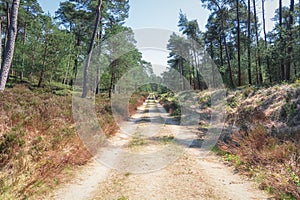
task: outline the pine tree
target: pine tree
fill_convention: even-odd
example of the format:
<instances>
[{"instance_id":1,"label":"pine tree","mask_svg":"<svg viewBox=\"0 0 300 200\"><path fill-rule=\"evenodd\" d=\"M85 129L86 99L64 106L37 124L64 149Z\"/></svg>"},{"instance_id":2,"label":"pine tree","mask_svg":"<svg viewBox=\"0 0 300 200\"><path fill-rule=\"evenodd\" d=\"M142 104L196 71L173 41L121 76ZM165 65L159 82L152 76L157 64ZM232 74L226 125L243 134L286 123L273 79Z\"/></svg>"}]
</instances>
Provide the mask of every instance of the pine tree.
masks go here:
<instances>
[{"instance_id":1,"label":"pine tree","mask_svg":"<svg viewBox=\"0 0 300 200\"><path fill-rule=\"evenodd\" d=\"M8 35L8 39L7 44L5 48L4 57L1 68L0 75L0 91L4 91L8 76L9 72L12 62L14 53L16 36L17 34L17 28L18 12L19 8L20 0L13 0L12 4L9 29Z\"/></svg>"}]
</instances>

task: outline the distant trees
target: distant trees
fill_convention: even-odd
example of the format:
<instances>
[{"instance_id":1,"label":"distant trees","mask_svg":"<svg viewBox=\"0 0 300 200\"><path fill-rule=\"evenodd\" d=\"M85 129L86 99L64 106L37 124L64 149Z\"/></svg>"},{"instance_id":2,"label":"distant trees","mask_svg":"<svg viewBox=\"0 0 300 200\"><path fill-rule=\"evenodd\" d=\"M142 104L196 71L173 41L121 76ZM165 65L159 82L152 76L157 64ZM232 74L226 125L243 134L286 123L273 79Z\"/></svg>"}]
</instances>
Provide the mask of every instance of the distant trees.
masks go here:
<instances>
[{"instance_id":1,"label":"distant trees","mask_svg":"<svg viewBox=\"0 0 300 200\"><path fill-rule=\"evenodd\" d=\"M189 21L184 13L180 13L178 26L180 31L186 36L186 38L175 34L171 35L168 46L167 47L170 51L169 60L168 62L171 68L178 70L180 74L188 80L189 80L190 85L197 89L202 89L206 87L203 82L201 75L199 72L200 64L201 64L200 57L203 49L200 47L203 47L203 38L196 20ZM180 82L182 88L186 87L184 79L183 78Z\"/></svg>"},{"instance_id":2,"label":"distant trees","mask_svg":"<svg viewBox=\"0 0 300 200\"><path fill-rule=\"evenodd\" d=\"M52 82L73 86L79 72L79 65L86 64L86 73L90 70L88 62L94 47L100 45L109 38L124 32L126 36L120 39L127 42L123 45L135 50L125 55L114 59L112 55L113 51L100 52L110 65L106 71L101 71L99 66L91 71L94 75L85 79L83 97L90 91L97 93L102 89L106 89L110 95L116 90L115 86L118 80L124 73L137 66L146 66L141 55L135 47L132 30L124 26L129 10L129 0L70 0L61 2L54 18L43 12L37 0L5 0L0 2L0 47L1 79L0 90L3 90L7 79L33 83L39 87ZM257 10L258 1L254 0L243 1L239 0L213 1L201 0L203 4L210 12L205 32L201 32L196 20L189 20L184 13L180 12L178 27L183 36L174 35L170 36L168 48L170 52L169 62L170 68L178 70L195 89L202 89L206 87L201 72L203 52L201 48L205 48L222 75L225 83L228 87L256 84L258 85L278 83L284 81L290 82L299 78L300 66L299 56L300 48L300 3L290 0L290 6L283 6L282 0L278 0L279 6L274 15L275 27L268 34L266 30L265 7L265 0L261 0L262 12L262 24L257 23L260 14ZM96 87L89 86L89 81L96 83ZM186 83L181 79L181 87L184 88ZM123 48L117 49L125 52Z\"/></svg>"},{"instance_id":3,"label":"distant trees","mask_svg":"<svg viewBox=\"0 0 300 200\"><path fill-rule=\"evenodd\" d=\"M128 16L129 6L129 0L70 0L62 2L54 17L44 13L41 8L37 0L22 0L18 3L19 7L18 20L15 16L16 9L11 4L12 0L0 1L0 35L5 36L0 39L0 47L7 47L5 52L11 49L12 45L8 41L15 41L15 55L9 64L6 55L2 65L7 62L2 70L7 73L11 77L10 81L22 81L34 84L38 87L43 87L47 84L53 82L72 86L79 73L79 66L85 65L86 74L91 70L93 77L86 76L82 97L85 97L88 91L99 93L100 89L113 88L118 79L125 73L132 68L145 65L141 55L135 47L132 30L124 26L124 22ZM120 58L114 58L106 52L102 52L104 59L115 59L110 61L115 64L110 66L106 71L101 71L99 66L95 71L89 67L94 47L101 45L102 41L107 40L124 31L126 36L123 40L131 48L132 52ZM17 19L18 25L9 31L10 24L14 26ZM95 88L90 85L91 81L96 82L97 87ZM7 54L0 48L0 57ZM5 83L3 80L1 87L4 89ZM110 95L114 90L110 89ZM10 56L12 51L8 51ZM4 76L6 73L0 73Z\"/></svg>"},{"instance_id":4,"label":"distant trees","mask_svg":"<svg viewBox=\"0 0 300 200\"><path fill-rule=\"evenodd\" d=\"M276 24L273 30L267 34L266 30L265 9L265 0L261 0L262 10L262 28L258 22L257 1L253 0L243 1L238 0L218 1L211 1L201 0L205 6L211 13L206 26L208 30L203 35L207 50L217 65L226 84L231 86L236 85L255 84L259 85L285 81L289 82L299 78L299 59L295 59L300 56L299 51L295 52L295 48L299 50L299 33L300 21L294 19L300 19L299 10L300 4L295 4L294 0L291 0L289 7L284 7L281 0L279 0L279 5L274 18ZM227 69L223 67L227 62ZM226 55L224 59L224 51Z\"/></svg>"},{"instance_id":5,"label":"distant trees","mask_svg":"<svg viewBox=\"0 0 300 200\"><path fill-rule=\"evenodd\" d=\"M261 0L262 10L262 28L258 22L257 1L253 0L242 1L240 0L215 1L201 0L204 6L211 11L206 27L206 32L202 33L199 30L196 38L190 30L196 30L197 22L193 20L188 22L186 14L179 13L180 18L178 27L186 37L182 37L173 34L170 38L168 48L171 52L169 62L170 67L177 70L189 80L191 84L196 88L194 82L190 80L201 78L198 74L192 73L197 64L193 58L193 45L189 44L188 39L191 38L196 41L204 44L207 51L217 66L221 74L226 85L230 87L255 84L260 85L278 83L285 81L289 82L300 78L299 75L300 66L299 59L300 40L299 36L300 28L300 3L295 4L294 0L290 0L290 7L284 7L281 0L279 0L279 6L273 19L276 23L274 28L271 32L267 33L266 29L265 8L265 0ZM190 60L186 60L181 57L182 53L177 51L191 52L189 56Z\"/></svg>"}]
</instances>

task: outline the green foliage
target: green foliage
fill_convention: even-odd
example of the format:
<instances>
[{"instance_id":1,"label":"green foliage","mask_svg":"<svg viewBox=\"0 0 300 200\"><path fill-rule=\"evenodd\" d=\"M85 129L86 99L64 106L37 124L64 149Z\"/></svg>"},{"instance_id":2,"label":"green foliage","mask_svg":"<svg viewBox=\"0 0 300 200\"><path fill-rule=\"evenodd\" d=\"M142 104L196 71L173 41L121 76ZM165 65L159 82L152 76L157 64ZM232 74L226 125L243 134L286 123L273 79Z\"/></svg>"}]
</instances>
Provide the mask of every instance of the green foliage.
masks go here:
<instances>
[{"instance_id":1,"label":"green foliage","mask_svg":"<svg viewBox=\"0 0 300 200\"><path fill-rule=\"evenodd\" d=\"M162 104L166 111L167 112L171 114L172 116L176 116L177 117L181 115L181 106L179 100L180 97L175 95L173 92L167 92L169 93L161 94L159 96L159 100L161 104Z\"/></svg>"},{"instance_id":2,"label":"green foliage","mask_svg":"<svg viewBox=\"0 0 300 200\"><path fill-rule=\"evenodd\" d=\"M280 198L280 199L285 200L296 200L298 199L291 194L282 194Z\"/></svg>"},{"instance_id":3,"label":"green foliage","mask_svg":"<svg viewBox=\"0 0 300 200\"><path fill-rule=\"evenodd\" d=\"M128 146L128 147L132 148L133 147L142 146L146 144L146 142L144 138L139 134L136 134L129 143Z\"/></svg>"},{"instance_id":4,"label":"green foliage","mask_svg":"<svg viewBox=\"0 0 300 200\"><path fill-rule=\"evenodd\" d=\"M237 167L242 165L243 163L237 155L227 153L227 154L224 155L224 160L227 161L234 162Z\"/></svg>"},{"instance_id":5,"label":"green foliage","mask_svg":"<svg viewBox=\"0 0 300 200\"><path fill-rule=\"evenodd\" d=\"M244 98L246 98L250 96L250 94L252 94L256 91L251 87L246 87L243 91L242 93Z\"/></svg>"},{"instance_id":6,"label":"green foliage","mask_svg":"<svg viewBox=\"0 0 300 200\"><path fill-rule=\"evenodd\" d=\"M7 160L11 159L11 157L15 151L17 151L19 148L24 146L25 145L25 141L24 139L25 133L21 125L18 125L13 128L12 128L10 132L6 133L1 137L0 144L0 155L1 153L0 160L0 166L3 166Z\"/></svg>"},{"instance_id":7,"label":"green foliage","mask_svg":"<svg viewBox=\"0 0 300 200\"><path fill-rule=\"evenodd\" d=\"M128 200L128 198L124 196L120 197L116 200Z\"/></svg>"},{"instance_id":8,"label":"green foliage","mask_svg":"<svg viewBox=\"0 0 300 200\"><path fill-rule=\"evenodd\" d=\"M165 145L169 143L174 141L174 136L173 135L169 135L167 136L163 136L162 141Z\"/></svg>"},{"instance_id":9,"label":"green foliage","mask_svg":"<svg viewBox=\"0 0 300 200\"><path fill-rule=\"evenodd\" d=\"M236 108L238 105L238 97L237 96L233 96L228 98L227 99L227 106L229 106L231 108Z\"/></svg>"},{"instance_id":10,"label":"green foliage","mask_svg":"<svg viewBox=\"0 0 300 200\"><path fill-rule=\"evenodd\" d=\"M198 104L200 104L200 107L203 109L207 109L205 108L211 107L211 96L209 95L203 95L205 96L201 96L198 101Z\"/></svg>"},{"instance_id":11,"label":"green foliage","mask_svg":"<svg viewBox=\"0 0 300 200\"><path fill-rule=\"evenodd\" d=\"M7 86L13 87L15 82L21 82L25 81L31 85L35 84L39 87L47 87L48 84L57 83L73 86L75 78L80 77L79 67L84 63L92 35L92 28L95 23L95 13L97 6L97 1L88 1L74 0L61 2L59 9L56 11L54 19L48 14L44 14L37 0L22 0L21 3L18 21L18 34L12 68L12 75ZM95 45L100 45L106 41L105 47L108 51L102 50L101 60L103 60L102 66L108 66L111 61L117 61L118 65L114 67L110 66L106 71L100 71L100 77L98 73L98 68L91 69L92 76L89 82L99 82L99 88L89 88L97 93L103 91L110 92L120 77L131 69L139 67L146 71L151 72L152 68L150 63L143 61L141 54L136 48L133 32L130 28L123 25L129 13L129 0L120 1L114 0L111 1L103 1L101 17L101 25L99 26L98 35ZM54 94L63 96L68 94L69 90L52 90ZM6 13L5 5L0 6L0 12ZM136 79L130 79L133 86ZM116 51L112 52L114 48Z\"/></svg>"},{"instance_id":12,"label":"green foliage","mask_svg":"<svg viewBox=\"0 0 300 200\"><path fill-rule=\"evenodd\" d=\"M288 172L290 175L295 184L299 187L300 187L300 179L299 178L291 168L288 168Z\"/></svg>"}]
</instances>

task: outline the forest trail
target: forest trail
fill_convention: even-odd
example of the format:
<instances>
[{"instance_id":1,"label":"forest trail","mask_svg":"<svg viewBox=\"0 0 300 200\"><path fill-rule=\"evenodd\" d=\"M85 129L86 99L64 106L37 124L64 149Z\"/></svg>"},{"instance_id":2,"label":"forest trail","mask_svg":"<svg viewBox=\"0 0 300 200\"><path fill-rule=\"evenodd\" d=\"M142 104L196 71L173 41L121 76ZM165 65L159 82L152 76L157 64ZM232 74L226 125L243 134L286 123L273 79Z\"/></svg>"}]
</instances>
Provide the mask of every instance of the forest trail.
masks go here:
<instances>
[{"instance_id":1,"label":"forest trail","mask_svg":"<svg viewBox=\"0 0 300 200\"><path fill-rule=\"evenodd\" d=\"M187 127L179 126L177 122L165 112L161 105L153 100L148 100L144 105L139 108L137 113L131 118L130 122L125 122L121 127L121 131L110 139L110 146L104 148L101 154L78 172L78 176L70 183L64 186L51 195L48 199L99 199L108 200L128 199L132 200L173 199L234 199L238 200L257 199L261 200L270 198L269 196L255 187L254 183L234 173L234 169L227 166L220 161L218 157L210 153L205 157L199 157L200 149L196 146L190 147L191 141L196 138L197 127Z\"/></svg>"}]
</instances>

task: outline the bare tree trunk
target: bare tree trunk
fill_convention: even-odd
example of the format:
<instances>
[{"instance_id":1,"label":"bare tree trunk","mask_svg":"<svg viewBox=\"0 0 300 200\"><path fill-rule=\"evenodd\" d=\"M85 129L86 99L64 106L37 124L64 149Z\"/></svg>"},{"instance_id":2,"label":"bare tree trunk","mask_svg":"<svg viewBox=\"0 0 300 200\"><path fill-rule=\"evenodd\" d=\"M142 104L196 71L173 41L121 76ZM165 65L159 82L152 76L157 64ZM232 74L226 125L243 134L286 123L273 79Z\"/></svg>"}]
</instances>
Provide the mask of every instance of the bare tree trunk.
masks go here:
<instances>
[{"instance_id":1,"label":"bare tree trunk","mask_svg":"<svg viewBox=\"0 0 300 200\"><path fill-rule=\"evenodd\" d=\"M263 82L262 68L261 61L260 51L259 42L258 26L257 17L256 7L256 3L255 1L257 0L253 0L254 17L255 30L256 40L257 54L256 56L258 64L258 76L259 84L262 84Z\"/></svg>"},{"instance_id":2,"label":"bare tree trunk","mask_svg":"<svg viewBox=\"0 0 300 200\"><path fill-rule=\"evenodd\" d=\"M67 68L66 73L65 71L65 75L63 79L62 84L67 85L68 76L69 76L70 63L70 59L68 59Z\"/></svg>"},{"instance_id":3,"label":"bare tree trunk","mask_svg":"<svg viewBox=\"0 0 300 200\"><path fill-rule=\"evenodd\" d=\"M289 43L287 51L288 55L286 67L286 80L289 81L290 81L291 65L292 60L293 44L293 39L292 28L294 21L293 17L294 11L294 0L290 0L290 7L289 18L288 27Z\"/></svg>"},{"instance_id":4,"label":"bare tree trunk","mask_svg":"<svg viewBox=\"0 0 300 200\"><path fill-rule=\"evenodd\" d=\"M113 97L112 96L112 92L113 93L115 87L114 86L115 76L116 78L115 70L117 66L117 60L114 60L111 65L112 69L111 67L111 77L109 91L109 98Z\"/></svg>"},{"instance_id":5,"label":"bare tree trunk","mask_svg":"<svg viewBox=\"0 0 300 200\"><path fill-rule=\"evenodd\" d=\"M240 24L239 7L239 0L236 0L237 7L236 9L237 25L237 42L238 58L238 86L241 86L242 85L241 78L241 62L240 45Z\"/></svg>"},{"instance_id":6,"label":"bare tree trunk","mask_svg":"<svg viewBox=\"0 0 300 200\"><path fill-rule=\"evenodd\" d=\"M38 86L39 87L41 87L43 83L44 79L44 75L46 66L46 60L48 53L48 33L46 33L45 40L45 46L43 60L42 68L39 79Z\"/></svg>"},{"instance_id":7,"label":"bare tree trunk","mask_svg":"<svg viewBox=\"0 0 300 200\"><path fill-rule=\"evenodd\" d=\"M96 83L96 89L95 93L98 94L100 93L100 89L101 73L101 68L99 64L97 68ZM97 44L100 49L102 37L102 21L100 18L99 26L100 30L98 30L98 35L97 33L98 39L97 37L98 43L99 44ZM98 51L98 56L101 57L101 48L99 52ZM99 9L101 9L100 11L102 14L102 7Z\"/></svg>"},{"instance_id":8,"label":"bare tree trunk","mask_svg":"<svg viewBox=\"0 0 300 200\"><path fill-rule=\"evenodd\" d=\"M210 59L212 70L212 86L210 87L216 88L215 72L214 59L213 45L211 41L210 44L210 49L211 53L210 57L211 55L211 61Z\"/></svg>"},{"instance_id":9,"label":"bare tree trunk","mask_svg":"<svg viewBox=\"0 0 300 200\"><path fill-rule=\"evenodd\" d=\"M100 92L100 82L101 76L100 78L101 74L100 76L101 72L100 66L97 67L96 83L96 89L95 94L99 94Z\"/></svg>"},{"instance_id":10,"label":"bare tree trunk","mask_svg":"<svg viewBox=\"0 0 300 200\"><path fill-rule=\"evenodd\" d=\"M248 32L247 39L248 37L247 41L248 45L247 43L248 51L248 81L249 85L252 85L252 81L251 66L251 25L250 27L251 23L251 5L250 0L248 0L248 17L247 28Z\"/></svg>"},{"instance_id":11,"label":"bare tree trunk","mask_svg":"<svg viewBox=\"0 0 300 200\"><path fill-rule=\"evenodd\" d=\"M220 47L220 63L222 67L224 65L223 54L223 48L222 39L221 37L219 41Z\"/></svg>"},{"instance_id":12,"label":"bare tree trunk","mask_svg":"<svg viewBox=\"0 0 300 200\"><path fill-rule=\"evenodd\" d=\"M25 66L25 47L26 43L27 31L27 24L26 21L24 27L23 42L22 57L22 62L21 66L20 79L22 82L23 78L23 73Z\"/></svg>"},{"instance_id":13,"label":"bare tree trunk","mask_svg":"<svg viewBox=\"0 0 300 200\"><path fill-rule=\"evenodd\" d=\"M9 27L8 37L7 44L5 50L4 57L0 73L0 91L4 91L8 76L10 68L12 63L14 52L16 35L17 33L17 26L18 12L20 1L21 0L13 0L12 7L11 20L10 18L11 23Z\"/></svg>"},{"instance_id":14,"label":"bare tree trunk","mask_svg":"<svg viewBox=\"0 0 300 200\"><path fill-rule=\"evenodd\" d=\"M179 63L180 67L180 72L182 76L181 78L183 79L181 79L182 83L182 91L186 90L185 89L185 85L184 70L184 66L183 59L180 59L179 61L180 65Z\"/></svg>"},{"instance_id":15,"label":"bare tree trunk","mask_svg":"<svg viewBox=\"0 0 300 200\"><path fill-rule=\"evenodd\" d=\"M223 40L224 44L225 50L227 61L229 74L230 86L231 88L235 87L234 81L233 79L233 75L231 65L230 58L229 54L228 49L226 38L224 27L224 21L222 21L221 26L222 31L221 36ZM220 9L219 5L217 3L218 8ZM222 15L223 17L223 12Z\"/></svg>"},{"instance_id":16,"label":"bare tree trunk","mask_svg":"<svg viewBox=\"0 0 300 200\"><path fill-rule=\"evenodd\" d=\"M225 49L227 60L228 68L229 72L229 76L231 87L235 87L233 79L233 75L231 65L230 58L227 45L226 37L224 35L224 43Z\"/></svg>"},{"instance_id":17,"label":"bare tree trunk","mask_svg":"<svg viewBox=\"0 0 300 200\"><path fill-rule=\"evenodd\" d=\"M98 3L96 16L96 20L93 33L90 44L89 48L88 55L86 63L84 70L83 90L82 94L82 98L86 98L88 93L89 81L88 75L89 77L89 71L91 60L92 55L96 38L97 33L99 24L101 17L101 12L102 0L98 0Z\"/></svg>"},{"instance_id":18,"label":"bare tree trunk","mask_svg":"<svg viewBox=\"0 0 300 200\"><path fill-rule=\"evenodd\" d=\"M195 78L195 65L194 61L193 50L189 50L191 51L189 52L191 56L191 69L190 73L191 71L190 75L192 79L192 83L193 89L196 89Z\"/></svg>"},{"instance_id":19,"label":"bare tree trunk","mask_svg":"<svg viewBox=\"0 0 300 200\"><path fill-rule=\"evenodd\" d=\"M9 6L9 2L6 2L6 10L7 8L6 15L6 22L7 26L6 27L6 31L4 39L5 39L4 42L4 49L6 49L6 47L8 39L9 32L10 22L11 14L11 10Z\"/></svg>"},{"instance_id":20,"label":"bare tree trunk","mask_svg":"<svg viewBox=\"0 0 300 200\"><path fill-rule=\"evenodd\" d=\"M1 71L2 57L2 36L1 38L2 34L2 23L3 19L4 18L0 17L0 71Z\"/></svg>"},{"instance_id":21,"label":"bare tree trunk","mask_svg":"<svg viewBox=\"0 0 300 200\"><path fill-rule=\"evenodd\" d=\"M264 36L265 48L268 49L267 37L266 30L265 12L265 0L262 0L262 12L263 28ZM269 76L269 80L271 84L272 82L272 76L270 66L270 60L268 55L266 55L267 69Z\"/></svg>"},{"instance_id":22,"label":"bare tree trunk","mask_svg":"<svg viewBox=\"0 0 300 200\"><path fill-rule=\"evenodd\" d=\"M74 61L73 73L69 84L71 86L75 85L74 84L74 80L76 80L77 75L78 71L78 67L79 63L78 58L79 58L79 54L77 51L76 54ZM77 50L77 49L80 45L81 41L78 35L77 37L75 47L76 52Z\"/></svg>"},{"instance_id":23,"label":"bare tree trunk","mask_svg":"<svg viewBox=\"0 0 300 200\"><path fill-rule=\"evenodd\" d=\"M194 57L193 62L194 62L193 69L193 76L196 77L197 82L198 86L197 84L198 88L197 89L200 89L201 85L200 80L200 75L198 69L199 71L199 66L197 56L198 58L195 45L195 42L192 38L192 49L193 59ZM196 89L196 84L195 83L194 89Z\"/></svg>"},{"instance_id":24,"label":"bare tree trunk","mask_svg":"<svg viewBox=\"0 0 300 200\"><path fill-rule=\"evenodd\" d=\"M279 29L280 41L282 42L283 40L281 30L282 32L282 0L279 0ZM282 81L285 80L285 69L284 65L283 60L284 59L280 58L281 72L281 79ZM281 43L281 49L282 53L284 50L284 48Z\"/></svg>"},{"instance_id":25,"label":"bare tree trunk","mask_svg":"<svg viewBox=\"0 0 300 200\"><path fill-rule=\"evenodd\" d=\"M256 80L256 84L259 85L259 74L257 60L256 58L255 63L255 72ZM255 52L255 57L257 57L257 52Z\"/></svg>"}]
</instances>

